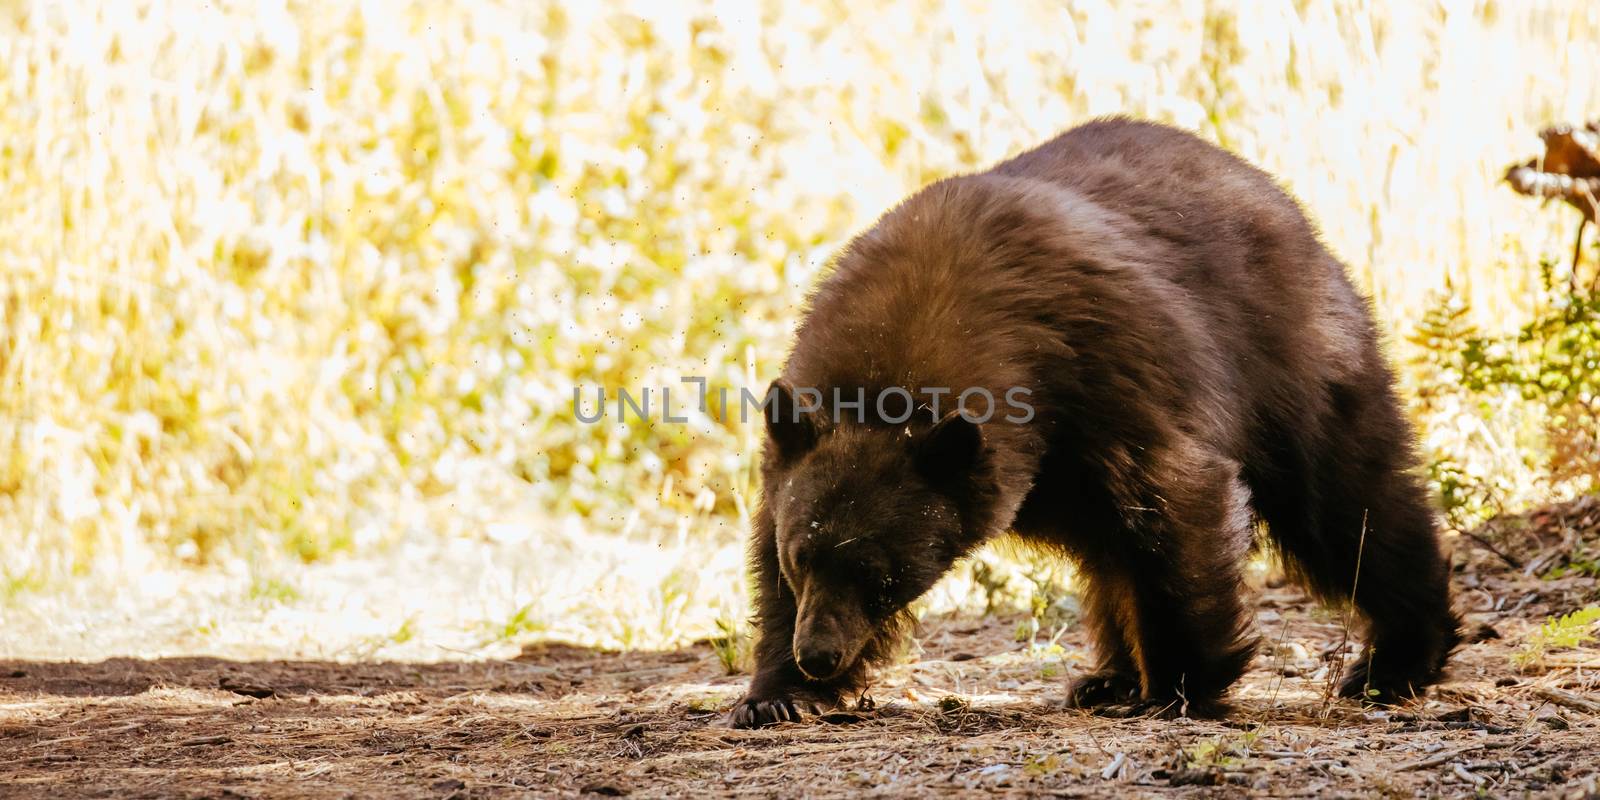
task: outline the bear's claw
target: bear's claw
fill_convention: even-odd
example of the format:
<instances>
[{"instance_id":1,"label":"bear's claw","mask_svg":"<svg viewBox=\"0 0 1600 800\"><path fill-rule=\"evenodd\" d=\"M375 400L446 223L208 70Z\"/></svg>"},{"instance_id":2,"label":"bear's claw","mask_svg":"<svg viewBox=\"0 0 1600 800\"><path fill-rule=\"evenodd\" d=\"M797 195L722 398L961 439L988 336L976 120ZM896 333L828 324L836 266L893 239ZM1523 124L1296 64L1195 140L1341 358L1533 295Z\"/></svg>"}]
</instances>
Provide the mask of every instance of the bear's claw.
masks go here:
<instances>
[{"instance_id":1,"label":"bear's claw","mask_svg":"<svg viewBox=\"0 0 1600 800\"><path fill-rule=\"evenodd\" d=\"M1071 682L1068 688L1066 703L1071 708L1086 709L1109 705L1133 703L1140 698L1141 688L1139 677L1135 674L1111 670L1102 670L1087 674Z\"/></svg>"},{"instance_id":2,"label":"bear's claw","mask_svg":"<svg viewBox=\"0 0 1600 800\"><path fill-rule=\"evenodd\" d=\"M820 713L820 709L816 703L805 701L798 701L785 697L765 699L746 697L740 701L733 707L728 716L728 723L730 727L738 729L758 728L786 722L800 722L803 718L802 712L815 715Z\"/></svg>"}]
</instances>

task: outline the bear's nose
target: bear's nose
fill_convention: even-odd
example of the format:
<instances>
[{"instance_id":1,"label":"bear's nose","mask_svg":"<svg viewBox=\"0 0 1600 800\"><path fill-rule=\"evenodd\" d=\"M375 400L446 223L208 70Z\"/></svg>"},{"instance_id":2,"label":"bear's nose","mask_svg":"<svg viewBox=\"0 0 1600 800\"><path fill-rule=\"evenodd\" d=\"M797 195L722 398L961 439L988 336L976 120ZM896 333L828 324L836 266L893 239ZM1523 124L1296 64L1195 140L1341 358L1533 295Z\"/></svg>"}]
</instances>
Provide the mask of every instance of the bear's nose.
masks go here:
<instances>
[{"instance_id":1,"label":"bear's nose","mask_svg":"<svg viewBox=\"0 0 1600 800\"><path fill-rule=\"evenodd\" d=\"M803 673L814 679L824 679L833 677L838 669L841 656L839 650L826 648L802 649L797 655L797 661Z\"/></svg>"}]
</instances>

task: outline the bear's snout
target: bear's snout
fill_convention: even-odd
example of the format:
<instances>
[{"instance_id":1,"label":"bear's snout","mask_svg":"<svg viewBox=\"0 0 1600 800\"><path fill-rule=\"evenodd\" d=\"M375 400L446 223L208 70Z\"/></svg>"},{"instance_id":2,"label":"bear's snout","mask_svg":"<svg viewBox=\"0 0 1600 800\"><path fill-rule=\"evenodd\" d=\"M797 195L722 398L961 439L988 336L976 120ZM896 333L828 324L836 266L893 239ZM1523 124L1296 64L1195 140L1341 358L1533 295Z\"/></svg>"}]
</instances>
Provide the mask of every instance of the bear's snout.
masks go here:
<instances>
[{"instance_id":1,"label":"bear's snout","mask_svg":"<svg viewBox=\"0 0 1600 800\"><path fill-rule=\"evenodd\" d=\"M801 671L814 680L822 680L835 676L840 669L841 653L837 648L824 647L796 648L796 659Z\"/></svg>"},{"instance_id":2,"label":"bear's snout","mask_svg":"<svg viewBox=\"0 0 1600 800\"><path fill-rule=\"evenodd\" d=\"M803 620L797 628L793 644L793 656L802 673L812 680L827 680L835 677L848 666L844 639L836 624L805 624Z\"/></svg>"},{"instance_id":3,"label":"bear's snout","mask_svg":"<svg viewBox=\"0 0 1600 800\"><path fill-rule=\"evenodd\" d=\"M845 610L829 606L817 592L808 592L801 602L792 647L793 659L807 678L819 681L832 679L848 669L859 654L867 631L854 615Z\"/></svg>"}]
</instances>

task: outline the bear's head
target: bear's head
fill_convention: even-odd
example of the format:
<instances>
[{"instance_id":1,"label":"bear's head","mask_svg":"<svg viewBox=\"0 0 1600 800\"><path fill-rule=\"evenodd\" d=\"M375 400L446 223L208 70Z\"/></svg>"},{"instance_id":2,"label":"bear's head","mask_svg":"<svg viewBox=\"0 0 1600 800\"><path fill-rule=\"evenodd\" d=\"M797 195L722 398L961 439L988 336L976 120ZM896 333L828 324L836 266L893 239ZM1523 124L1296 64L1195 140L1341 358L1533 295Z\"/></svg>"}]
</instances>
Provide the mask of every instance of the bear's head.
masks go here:
<instances>
[{"instance_id":1,"label":"bear's head","mask_svg":"<svg viewBox=\"0 0 1600 800\"><path fill-rule=\"evenodd\" d=\"M889 647L910 603L929 589L958 559L980 544L985 535L973 525L987 455L981 426L956 412L900 425L833 424L822 412L798 407L793 389L780 379L770 391L775 404L767 418L768 448L764 469L766 502L775 524L777 559L781 575L798 606L792 654L803 673L815 680L827 680L848 671L871 648Z\"/></svg>"}]
</instances>

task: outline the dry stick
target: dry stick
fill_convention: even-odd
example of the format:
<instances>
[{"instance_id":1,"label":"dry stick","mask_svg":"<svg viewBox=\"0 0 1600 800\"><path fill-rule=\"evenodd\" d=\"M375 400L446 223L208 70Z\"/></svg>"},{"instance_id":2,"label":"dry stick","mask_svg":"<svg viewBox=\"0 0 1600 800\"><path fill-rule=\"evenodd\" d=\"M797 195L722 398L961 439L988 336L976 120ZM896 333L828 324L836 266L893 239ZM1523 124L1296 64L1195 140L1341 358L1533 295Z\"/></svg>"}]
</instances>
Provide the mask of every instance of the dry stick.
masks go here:
<instances>
[{"instance_id":1,"label":"dry stick","mask_svg":"<svg viewBox=\"0 0 1600 800\"><path fill-rule=\"evenodd\" d=\"M1330 705L1333 692L1340 679L1344 670L1344 660L1343 653L1348 644L1351 620L1354 610L1361 566L1363 556L1369 509L1364 509L1358 545L1358 550L1349 602L1345 616L1340 644L1337 649L1338 659L1337 664L1330 673L1329 682L1325 688L1320 715L1323 719L1331 712Z\"/></svg>"},{"instance_id":2,"label":"dry stick","mask_svg":"<svg viewBox=\"0 0 1600 800\"><path fill-rule=\"evenodd\" d=\"M1124 768L1127 761L1126 753L1119 751L1115 755L1110 763L1102 769L1101 774L1102 780L1111 780L1117 777Z\"/></svg>"},{"instance_id":3,"label":"dry stick","mask_svg":"<svg viewBox=\"0 0 1600 800\"><path fill-rule=\"evenodd\" d=\"M1395 767L1395 771L1410 771L1424 769L1446 763L1466 753L1485 748L1482 742L1443 751L1427 758Z\"/></svg>"},{"instance_id":4,"label":"dry stick","mask_svg":"<svg viewBox=\"0 0 1600 800\"><path fill-rule=\"evenodd\" d=\"M1286 664L1288 656L1284 652L1283 644L1286 640L1289 623L1289 617L1285 612L1282 616L1282 625L1279 637L1275 647L1278 653L1278 666L1274 680L1272 693L1267 704L1263 707L1257 720L1255 730L1259 734L1266 729L1266 719L1271 710L1276 707L1278 695L1284 680L1283 669Z\"/></svg>"},{"instance_id":5,"label":"dry stick","mask_svg":"<svg viewBox=\"0 0 1600 800\"><path fill-rule=\"evenodd\" d=\"M1459 763L1452 764L1452 770L1457 777L1468 783L1477 786L1483 786L1488 780L1472 773Z\"/></svg>"},{"instance_id":6,"label":"dry stick","mask_svg":"<svg viewBox=\"0 0 1600 800\"><path fill-rule=\"evenodd\" d=\"M1570 708L1592 714L1600 714L1600 702L1593 701L1575 693L1553 687L1538 686L1534 688L1535 693L1549 701Z\"/></svg>"},{"instance_id":7,"label":"dry stick","mask_svg":"<svg viewBox=\"0 0 1600 800\"><path fill-rule=\"evenodd\" d=\"M1535 734L1516 742L1480 742L1444 751L1424 759L1394 767L1395 771L1412 771L1440 765L1450 761L1466 753L1481 749L1497 749L1510 748L1514 750L1520 749L1538 738L1540 734Z\"/></svg>"},{"instance_id":8,"label":"dry stick","mask_svg":"<svg viewBox=\"0 0 1600 800\"><path fill-rule=\"evenodd\" d=\"M1301 759L1313 759L1318 748L1314 747L1304 752L1273 750L1261 750L1251 751L1256 755L1276 760Z\"/></svg>"},{"instance_id":9,"label":"dry stick","mask_svg":"<svg viewBox=\"0 0 1600 800\"><path fill-rule=\"evenodd\" d=\"M1585 216L1580 219L1575 242L1569 281L1569 294L1577 294L1578 271L1583 252L1583 240L1586 227L1589 219ZM1595 284L1591 282L1590 288L1592 292ZM1600 274L1597 274L1596 280L1600 280Z\"/></svg>"},{"instance_id":10,"label":"dry stick","mask_svg":"<svg viewBox=\"0 0 1600 800\"><path fill-rule=\"evenodd\" d=\"M1520 570L1525 566L1517 559L1504 552L1497 547L1484 537L1472 532L1463 531L1462 534L1500 559L1513 569Z\"/></svg>"},{"instance_id":11,"label":"dry stick","mask_svg":"<svg viewBox=\"0 0 1600 800\"><path fill-rule=\"evenodd\" d=\"M1275 646L1279 657L1277 673L1266 709L1263 709L1263 719L1268 709L1275 707L1278 695L1284 680L1283 669L1286 664L1288 656L1283 652L1289 624L1288 614L1284 614L1279 638Z\"/></svg>"}]
</instances>

